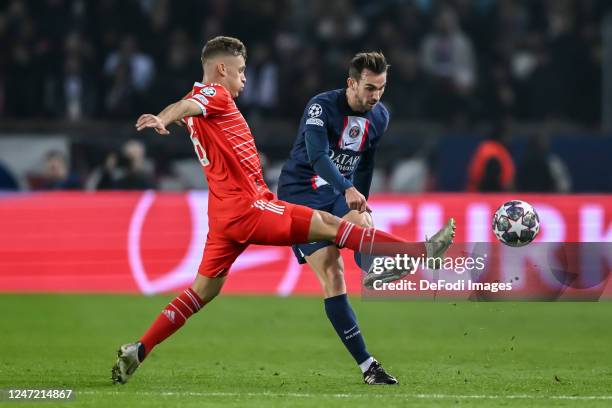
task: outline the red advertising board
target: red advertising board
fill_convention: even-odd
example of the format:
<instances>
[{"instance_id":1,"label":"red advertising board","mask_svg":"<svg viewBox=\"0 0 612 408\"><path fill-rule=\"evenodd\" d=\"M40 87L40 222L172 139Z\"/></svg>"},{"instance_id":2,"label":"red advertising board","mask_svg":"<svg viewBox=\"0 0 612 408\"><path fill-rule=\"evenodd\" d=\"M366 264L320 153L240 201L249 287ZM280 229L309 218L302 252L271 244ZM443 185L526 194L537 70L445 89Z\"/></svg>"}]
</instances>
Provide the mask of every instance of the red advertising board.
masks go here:
<instances>
[{"instance_id":1,"label":"red advertising board","mask_svg":"<svg viewBox=\"0 0 612 408\"><path fill-rule=\"evenodd\" d=\"M66 292L151 293L175 291L189 285L195 276L205 242L207 227L207 192L165 193L144 192L11 194L0 196L0 292ZM376 226L411 240L420 240L436 231L449 216L457 220L457 242L494 242L495 238L491 230L491 216L499 205L511 199L528 200L537 210L542 224L537 242L612 242L612 195L539 195L425 194L421 195L376 195L370 201ZM239 257L224 288L225 293L273 294L321 294L318 281L309 267L298 265L289 248L252 246ZM344 251L347 283L350 293L360 292L360 275L349 252ZM612 259L602 260L612 265Z\"/></svg>"}]
</instances>

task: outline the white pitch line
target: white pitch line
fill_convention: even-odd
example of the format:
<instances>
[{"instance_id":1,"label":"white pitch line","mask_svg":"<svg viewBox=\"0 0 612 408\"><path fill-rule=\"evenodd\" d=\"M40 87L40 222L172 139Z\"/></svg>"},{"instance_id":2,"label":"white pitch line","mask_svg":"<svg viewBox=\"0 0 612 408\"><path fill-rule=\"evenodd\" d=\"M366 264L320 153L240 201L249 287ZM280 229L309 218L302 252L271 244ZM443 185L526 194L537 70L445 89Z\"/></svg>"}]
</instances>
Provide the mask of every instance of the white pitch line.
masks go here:
<instances>
[{"instance_id":1,"label":"white pitch line","mask_svg":"<svg viewBox=\"0 0 612 408\"><path fill-rule=\"evenodd\" d=\"M612 395L593 395L585 396L563 395L530 395L526 394L494 395L465 395L443 394L396 394L392 393L384 394L349 394L345 393L329 394L305 393L284 393L262 392L248 392L244 393L232 392L178 392L170 391L164 392L136 391L132 392L128 390L122 391L80 391L76 390L76 395L96 395L100 394L111 395L131 395L170 396L224 397L256 397L263 396L267 397L292 398L311 398L315 397L334 398L365 398L369 397L384 398L427 399L489 399L494 400L515 399L558 400L612 400Z\"/></svg>"}]
</instances>

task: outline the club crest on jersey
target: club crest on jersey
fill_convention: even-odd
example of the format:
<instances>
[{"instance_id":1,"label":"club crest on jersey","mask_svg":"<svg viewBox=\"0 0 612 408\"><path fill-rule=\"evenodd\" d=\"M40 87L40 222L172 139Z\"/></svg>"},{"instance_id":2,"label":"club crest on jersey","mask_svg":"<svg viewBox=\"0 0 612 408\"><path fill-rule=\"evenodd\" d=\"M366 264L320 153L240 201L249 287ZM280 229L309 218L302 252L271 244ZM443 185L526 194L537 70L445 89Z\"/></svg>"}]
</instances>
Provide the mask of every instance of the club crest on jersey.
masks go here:
<instances>
[{"instance_id":1,"label":"club crest on jersey","mask_svg":"<svg viewBox=\"0 0 612 408\"><path fill-rule=\"evenodd\" d=\"M212 87L206 87L200 90L201 93L206 96L212 97L216 95L216 89Z\"/></svg>"},{"instance_id":2,"label":"club crest on jersey","mask_svg":"<svg viewBox=\"0 0 612 408\"><path fill-rule=\"evenodd\" d=\"M368 120L362 117L352 116L345 117L345 124L339 140L338 145L341 149L356 151L357 152L363 149L367 136L369 124Z\"/></svg>"}]
</instances>

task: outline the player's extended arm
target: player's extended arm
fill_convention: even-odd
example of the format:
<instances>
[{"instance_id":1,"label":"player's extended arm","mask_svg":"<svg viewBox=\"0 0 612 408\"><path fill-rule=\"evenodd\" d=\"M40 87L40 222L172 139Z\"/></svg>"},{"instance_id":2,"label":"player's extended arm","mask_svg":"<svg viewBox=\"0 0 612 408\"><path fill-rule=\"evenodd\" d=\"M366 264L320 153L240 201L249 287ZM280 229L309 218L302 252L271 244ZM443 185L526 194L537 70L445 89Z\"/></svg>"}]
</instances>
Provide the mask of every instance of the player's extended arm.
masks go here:
<instances>
[{"instance_id":1,"label":"player's extended arm","mask_svg":"<svg viewBox=\"0 0 612 408\"><path fill-rule=\"evenodd\" d=\"M351 182L343 176L332 162L328 155L329 147L329 143L327 136L324 132L307 131L305 133L305 144L309 160L314 169L321 177L338 191L343 192L347 189L353 186Z\"/></svg>"},{"instance_id":2,"label":"player's extended arm","mask_svg":"<svg viewBox=\"0 0 612 408\"><path fill-rule=\"evenodd\" d=\"M201 115L202 111L196 104L188 100L181 100L169 105L157 115L149 114L144 114L139 117L135 126L138 131L147 128L153 128L158 134L169 134L169 132L166 128L169 124L178 121L184 117Z\"/></svg>"},{"instance_id":3,"label":"player's extended arm","mask_svg":"<svg viewBox=\"0 0 612 408\"><path fill-rule=\"evenodd\" d=\"M375 165L374 159L375 155L375 148L373 147L368 149L362 154L353 178L353 183L356 188L360 192L368 199L371 186L372 178Z\"/></svg>"},{"instance_id":4,"label":"player's extended arm","mask_svg":"<svg viewBox=\"0 0 612 408\"><path fill-rule=\"evenodd\" d=\"M349 208L362 212L367 209L366 199L353 185L350 181L343 176L332 162L328 155L329 147L329 142L327 136L324 132L317 132L307 130L305 134L305 141L308 157L311 164L316 172L320 176L337 190L345 194Z\"/></svg>"}]
</instances>

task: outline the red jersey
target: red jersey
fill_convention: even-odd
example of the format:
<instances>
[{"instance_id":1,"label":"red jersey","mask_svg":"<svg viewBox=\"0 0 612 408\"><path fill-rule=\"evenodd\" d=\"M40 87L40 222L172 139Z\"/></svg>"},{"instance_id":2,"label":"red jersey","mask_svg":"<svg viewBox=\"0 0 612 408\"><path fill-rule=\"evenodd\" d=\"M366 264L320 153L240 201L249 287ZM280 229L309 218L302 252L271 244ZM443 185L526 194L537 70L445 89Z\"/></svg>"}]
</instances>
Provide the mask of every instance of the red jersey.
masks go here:
<instances>
[{"instance_id":1,"label":"red jersey","mask_svg":"<svg viewBox=\"0 0 612 408\"><path fill-rule=\"evenodd\" d=\"M183 119L187 126L198 158L203 167L209 186L209 215L226 218L237 214L246 203L250 206L252 202L263 196L270 200L273 196L264 180L258 152L248 124L238 109L232 97L224 87L218 84L204 84L196 82L192 90L184 99L194 102L202 110L202 115L187 117Z\"/></svg>"}]
</instances>

